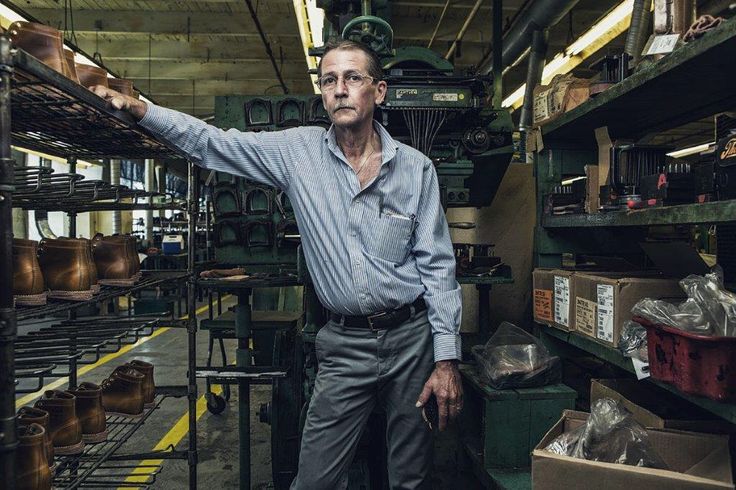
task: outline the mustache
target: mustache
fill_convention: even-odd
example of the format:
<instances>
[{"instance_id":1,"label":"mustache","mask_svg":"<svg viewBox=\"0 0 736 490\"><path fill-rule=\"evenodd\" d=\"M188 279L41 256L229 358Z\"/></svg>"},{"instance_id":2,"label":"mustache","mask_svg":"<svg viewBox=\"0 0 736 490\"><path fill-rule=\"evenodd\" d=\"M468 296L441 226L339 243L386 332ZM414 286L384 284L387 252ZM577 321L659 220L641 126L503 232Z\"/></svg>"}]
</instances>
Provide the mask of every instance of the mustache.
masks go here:
<instances>
[{"instance_id":1,"label":"mustache","mask_svg":"<svg viewBox=\"0 0 736 490\"><path fill-rule=\"evenodd\" d=\"M352 106L345 104L338 104L333 110L333 114L341 109L350 109L354 110L355 108Z\"/></svg>"}]
</instances>

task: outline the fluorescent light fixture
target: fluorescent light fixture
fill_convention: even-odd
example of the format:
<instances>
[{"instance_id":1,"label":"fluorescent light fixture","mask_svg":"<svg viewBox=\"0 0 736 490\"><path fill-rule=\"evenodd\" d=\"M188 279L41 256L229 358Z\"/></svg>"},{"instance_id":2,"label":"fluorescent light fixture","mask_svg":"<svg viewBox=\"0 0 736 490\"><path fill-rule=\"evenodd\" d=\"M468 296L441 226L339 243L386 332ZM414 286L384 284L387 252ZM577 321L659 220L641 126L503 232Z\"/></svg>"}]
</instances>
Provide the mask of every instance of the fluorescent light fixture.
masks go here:
<instances>
[{"instance_id":1,"label":"fluorescent light fixture","mask_svg":"<svg viewBox=\"0 0 736 490\"><path fill-rule=\"evenodd\" d=\"M594 53L600 49L617 36L628 29L633 8L634 0L625 0L612 9L603 18L584 33L562 52L556 54L549 63L544 66L541 84L548 84L555 75L568 73ZM501 102L504 107L518 108L523 101L525 89L525 83Z\"/></svg>"},{"instance_id":2,"label":"fluorescent light fixture","mask_svg":"<svg viewBox=\"0 0 736 490\"><path fill-rule=\"evenodd\" d=\"M16 21L22 21L27 20L4 4L0 4L0 23L3 28L7 28L11 24Z\"/></svg>"},{"instance_id":3,"label":"fluorescent light fixture","mask_svg":"<svg viewBox=\"0 0 736 490\"><path fill-rule=\"evenodd\" d=\"M564 180L560 183L563 185L569 185L576 181L585 179L588 178L584 176L580 176L578 177L572 178L565 180Z\"/></svg>"},{"instance_id":4,"label":"fluorescent light fixture","mask_svg":"<svg viewBox=\"0 0 736 490\"><path fill-rule=\"evenodd\" d=\"M317 68L317 58L309 55L308 51L310 47L318 47L323 45L322 36L323 38L324 11L316 6L316 0L293 0L293 4L298 26L303 49L308 69L313 70ZM314 94L320 94L319 88L313 83ZM312 83L317 81L317 75L311 74Z\"/></svg>"},{"instance_id":5,"label":"fluorescent light fixture","mask_svg":"<svg viewBox=\"0 0 736 490\"><path fill-rule=\"evenodd\" d=\"M686 148L668 153L667 156L674 158L680 158L688 156L702 152L707 150L716 143L711 142Z\"/></svg>"}]
</instances>

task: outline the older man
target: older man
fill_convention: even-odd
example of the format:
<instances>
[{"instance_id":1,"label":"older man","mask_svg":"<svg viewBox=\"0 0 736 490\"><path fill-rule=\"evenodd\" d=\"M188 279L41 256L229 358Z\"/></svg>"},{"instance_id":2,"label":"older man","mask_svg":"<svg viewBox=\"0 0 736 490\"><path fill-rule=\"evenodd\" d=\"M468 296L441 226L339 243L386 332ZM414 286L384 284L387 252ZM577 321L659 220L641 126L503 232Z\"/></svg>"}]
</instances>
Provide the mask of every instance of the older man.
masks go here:
<instances>
[{"instance_id":1,"label":"older man","mask_svg":"<svg viewBox=\"0 0 736 490\"><path fill-rule=\"evenodd\" d=\"M431 459L431 434L423 422L420 409L434 393L439 404L439 430L462 409L462 390L456 361L461 357L459 330L461 315L461 292L455 278L455 260L444 213L440 203L437 177L432 161L418 151L394 140L373 118L376 106L383 102L387 88L377 55L361 44L343 40L328 43L318 71L324 105L333 123L330 129L303 127L277 132L246 133L235 130L223 131L192 117L138 101L102 87L92 88L97 94L108 99L115 108L129 110L153 135L183 150L200 166L246 177L284 190L293 204L311 277L322 304L332 312L330 321L318 332L315 346L319 369L303 432L298 474L291 488L310 490L345 488L347 472L368 417L378 403L386 412L389 480L392 489L428 488Z\"/></svg>"}]
</instances>

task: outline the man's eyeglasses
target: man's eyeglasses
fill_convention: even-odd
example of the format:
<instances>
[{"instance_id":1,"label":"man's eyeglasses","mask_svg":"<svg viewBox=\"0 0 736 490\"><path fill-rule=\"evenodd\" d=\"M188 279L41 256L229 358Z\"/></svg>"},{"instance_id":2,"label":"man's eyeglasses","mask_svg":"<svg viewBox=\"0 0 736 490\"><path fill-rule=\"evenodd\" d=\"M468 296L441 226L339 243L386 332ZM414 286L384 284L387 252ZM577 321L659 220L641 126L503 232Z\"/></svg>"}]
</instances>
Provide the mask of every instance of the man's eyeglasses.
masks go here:
<instances>
[{"instance_id":1,"label":"man's eyeglasses","mask_svg":"<svg viewBox=\"0 0 736 490\"><path fill-rule=\"evenodd\" d=\"M375 80L375 78L367 75L363 75L359 73L352 73L342 77L346 85L351 88L359 88L369 81ZM325 75L318 79L315 83L322 91L330 91L335 89L339 81L339 77L334 75Z\"/></svg>"}]
</instances>

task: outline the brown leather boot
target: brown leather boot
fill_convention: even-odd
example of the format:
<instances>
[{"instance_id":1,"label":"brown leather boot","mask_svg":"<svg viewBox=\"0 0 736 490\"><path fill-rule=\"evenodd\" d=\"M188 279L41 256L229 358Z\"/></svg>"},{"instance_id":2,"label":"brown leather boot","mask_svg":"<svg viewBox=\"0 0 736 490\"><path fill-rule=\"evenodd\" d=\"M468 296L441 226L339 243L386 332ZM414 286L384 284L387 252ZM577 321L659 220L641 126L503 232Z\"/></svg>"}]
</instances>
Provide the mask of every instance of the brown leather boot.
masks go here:
<instances>
[{"instance_id":1,"label":"brown leather boot","mask_svg":"<svg viewBox=\"0 0 736 490\"><path fill-rule=\"evenodd\" d=\"M49 290L49 297L77 301L86 301L92 298L93 294L92 285L92 273L87 251L88 245L85 240L67 238L42 240L40 246L39 261L46 284Z\"/></svg>"},{"instance_id":2,"label":"brown leather boot","mask_svg":"<svg viewBox=\"0 0 736 490\"><path fill-rule=\"evenodd\" d=\"M67 69L69 73L68 77L77 83L79 83L79 78L76 71L76 64L74 58L74 53L71 49L64 48L64 55Z\"/></svg>"},{"instance_id":3,"label":"brown leather boot","mask_svg":"<svg viewBox=\"0 0 736 490\"><path fill-rule=\"evenodd\" d=\"M43 24L21 21L16 21L9 26L8 31L10 39L14 46L20 48L54 70L68 77L68 71L63 53L63 34L58 30L54 28Z\"/></svg>"},{"instance_id":4,"label":"brown leather boot","mask_svg":"<svg viewBox=\"0 0 736 490\"><path fill-rule=\"evenodd\" d=\"M103 236L97 233L92 240L92 246L94 258L97 268L99 282L104 285L121 286L131 286L136 282L134 265L131 263L131 259L128 241L122 236Z\"/></svg>"},{"instance_id":5,"label":"brown leather boot","mask_svg":"<svg viewBox=\"0 0 736 490\"><path fill-rule=\"evenodd\" d=\"M17 305L37 306L46 304L46 300L47 294L45 290L44 278L38 260L38 242L31 240L20 239L14 238L12 247L13 263L13 292L15 301Z\"/></svg>"},{"instance_id":6,"label":"brown leather boot","mask_svg":"<svg viewBox=\"0 0 736 490\"><path fill-rule=\"evenodd\" d=\"M103 69L96 66L82 64L76 63L76 70L80 84L87 88L96 85L100 85L108 87L108 81L107 72Z\"/></svg>"},{"instance_id":7,"label":"brown leather boot","mask_svg":"<svg viewBox=\"0 0 736 490\"><path fill-rule=\"evenodd\" d=\"M125 95L134 96L133 89L133 82L129 80L125 79L117 78L108 78L108 84L110 88Z\"/></svg>"},{"instance_id":8,"label":"brown leather boot","mask_svg":"<svg viewBox=\"0 0 736 490\"><path fill-rule=\"evenodd\" d=\"M39 408L25 406L18 409L16 420L19 425L24 426L34 423L41 425L44 429L46 431L44 435L44 442L48 464L52 471L55 467L54 460L54 448L48 432L49 426L49 413Z\"/></svg>"},{"instance_id":9,"label":"brown leather boot","mask_svg":"<svg viewBox=\"0 0 736 490\"><path fill-rule=\"evenodd\" d=\"M143 387L144 374L129 366L124 365L116 368L110 376L101 383L102 393L102 404L108 415L115 415L130 418L139 418L143 416L144 404Z\"/></svg>"},{"instance_id":10,"label":"brown leather boot","mask_svg":"<svg viewBox=\"0 0 736 490\"><path fill-rule=\"evenodd\" d=\"M36 402L35 406L48 412L50 417L49 426L49 435L53 443L55 455L68 455L82 453L84 446L80 422L76 414L76 397L70 393L56 390L49 390Z\"/></svg>"},{"instance_id":11,"label":"brown leather boot","mask_svg":"<svg viewBox=\"0 0 736 490\"><path fill-rule=\"evenodd\" d=\"M92 444L102 442L107 440L108 433L106 426L105 412L102 405L101 394L102 394L100 386L87 382L82 382L76 390L67 390L76 397L76 412L80 422L82 431L82 438L84 442Z\"/></svg>"},{"instance_id":12,"label":"brown leather boot","mask_svg":"<svg viewBox=\"0 0 736 490\"><path fill-rule=\"evenodd\" d=\"M156 405L155 404L154 364L138 360L132 360L127 364L131 367L142 373L144 376L142 386L145 408L150 408Z\"/></svg>"},{"instance_id":13,"label":"brown leather boot","mask_svg":"<svg viewBox=\"0 0 736 490\"><path fill-rule=\"evenodd\" d=\"M20 490L51 490L51 472L49 468L44 445L44 440L46 436L46 431L42 425L32 423L27 425L18 427L18 446L16 450L16 482L15 489Z\"/></svg>"}]
</instances>

